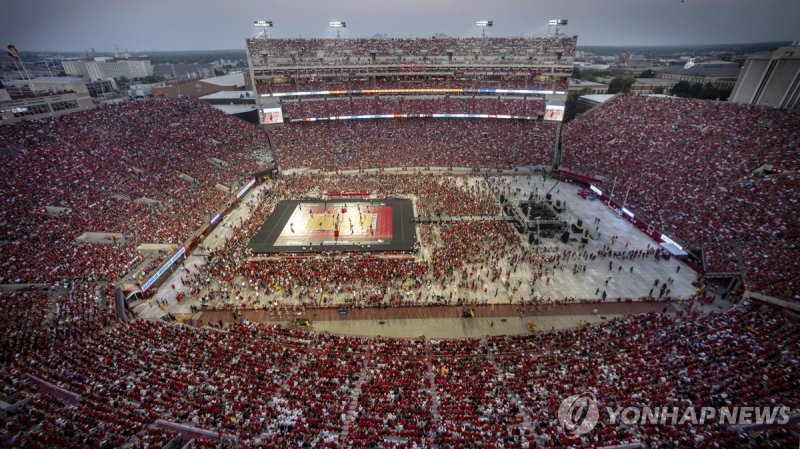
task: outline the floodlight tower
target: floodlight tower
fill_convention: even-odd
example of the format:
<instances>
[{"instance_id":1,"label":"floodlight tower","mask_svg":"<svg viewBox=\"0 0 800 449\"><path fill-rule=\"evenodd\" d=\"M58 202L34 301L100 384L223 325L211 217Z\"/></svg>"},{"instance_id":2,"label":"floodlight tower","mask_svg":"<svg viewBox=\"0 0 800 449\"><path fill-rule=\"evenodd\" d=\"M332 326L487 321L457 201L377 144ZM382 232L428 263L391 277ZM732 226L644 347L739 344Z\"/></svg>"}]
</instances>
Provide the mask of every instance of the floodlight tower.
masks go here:
<instances>
[{"instance_id":1,"label":"floodlight tower","mask_svg":"<svg viewBox=\"0 0 800 449\"><path fill-rule=\"evenodd\" d=\"M263 35L264 39L268 37L267 33L267 29L273 27L273 22L265 20L254 20L254 27L258 29L262 29L262 31L257 34L256 38Z\"/></svg>"},{"instance_id":2,"label":"floodlight tower","mask_svg":"<svg viewBox=\"0 0 800 449\"><path fill-rule=\"evenodd\" d=\"M344 21L332 21L328 23L329 28L335 28L337 33L336 37L340 39L340 33L341 29L346 28L346 22Z\"/></svg>"},{"instance_id":3,"label":"floodlight tower","mask_svg":"<svg viewBox=\"0 0 800 449\"><path fill-rule=\"evenodd\" d=\"M549 28L550 27L555 27L555 36L559 35L559 26L567 26L568 22L568 19L550 19L548 23Z\"/></svg>"},{"instance_id":4,"label":"floodlight tower","mask_svg":"<svg viewBox=\"0 0 800 449\"><path fill-rule=\"evenodd\" d=\"M486 29L486 28L493 27L493 21L489 20L479 20L481 21L476 21L474 26L480 28L481 28L482 37L486 37L485 33Z\"/></svg>"}]
</instances>

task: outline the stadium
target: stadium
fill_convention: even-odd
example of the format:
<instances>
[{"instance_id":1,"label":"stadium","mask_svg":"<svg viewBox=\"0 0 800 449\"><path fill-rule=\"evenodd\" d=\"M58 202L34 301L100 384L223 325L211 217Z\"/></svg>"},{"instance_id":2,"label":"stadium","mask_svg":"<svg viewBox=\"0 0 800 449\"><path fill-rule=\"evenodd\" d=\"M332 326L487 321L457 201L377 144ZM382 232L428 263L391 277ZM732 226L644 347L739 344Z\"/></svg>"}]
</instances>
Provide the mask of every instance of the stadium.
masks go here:
<instances>
[{"instance_id":1,"label":"stadium","mask_svg":"<svg viewBox=\"0 0 800 449\"><path fill-rule=\"evenodd\" d=\"M129 101L62 116L1 127L3 182L1 297L2 446L33 448L315 447L340 448L753 448L796 447L800 406L798 187L800 116L792 111L712 101L623 94L566 124L562 123L577 36L554 35L521 37L431 38L250 38L245 43L261 121L258 128L189 97ZM648 406L670 408L780 407L778 422L608 422L605 408ZM589 395L599 417L570 408L566 424L559 407L575 395Z\"/></svg>"}]
</instances>

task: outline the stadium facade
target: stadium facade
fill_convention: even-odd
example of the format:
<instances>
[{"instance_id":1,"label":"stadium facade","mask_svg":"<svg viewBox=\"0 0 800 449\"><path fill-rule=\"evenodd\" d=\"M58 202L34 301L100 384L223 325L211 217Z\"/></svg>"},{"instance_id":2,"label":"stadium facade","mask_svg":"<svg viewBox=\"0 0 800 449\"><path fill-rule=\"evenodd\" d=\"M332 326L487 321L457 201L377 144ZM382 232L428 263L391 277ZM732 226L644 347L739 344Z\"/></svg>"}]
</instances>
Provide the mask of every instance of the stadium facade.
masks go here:
<instances>
[{"instance_id":1,"label":"stadium facade","mask_svg":"<svg viewBox=\"0 0 800 449\"><path fill-rule=\"evenodd\" d=\"M800 45L790 47L781 47L773 52L757 55L747 59L731 95L732 102L796 110L800 107Z\"/></svg>"},{"instance_id":2,"label":"stadium facade","mask_svg":"<svg viewBox=\"0 0 800 449\"><path fill-rule=\"evenodd\" d=\"M306 39L256 38L247 40L247 56L253 84L259 94L259 104L264 108L275 108L275 99L280 99L283 104L296 100L375 95L391 96L402 95L411 100L433 95L462 96L509 96L540 99L550 104L563 106L573 65L576 40L575 36L543 36L545 37L481 38L360 38ZM446 113L442 110L432 113Z\"/></svg>"}]
</instances>

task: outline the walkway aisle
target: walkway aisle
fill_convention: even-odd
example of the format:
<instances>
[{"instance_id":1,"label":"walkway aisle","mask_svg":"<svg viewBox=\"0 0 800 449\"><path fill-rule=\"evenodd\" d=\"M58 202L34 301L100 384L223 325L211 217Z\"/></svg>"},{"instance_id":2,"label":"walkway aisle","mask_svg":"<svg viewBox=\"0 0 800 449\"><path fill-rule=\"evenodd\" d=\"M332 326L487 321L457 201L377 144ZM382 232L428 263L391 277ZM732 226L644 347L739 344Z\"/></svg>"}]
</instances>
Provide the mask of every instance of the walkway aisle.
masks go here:
<instances>
[{"instance_id":1,"label":"walkway aisle","mask_svg":"<svg viewBox=\"0 0 800 449\"><path fill-rule=\"evenodd\" d=\"M433 419L433 423L437 425L441 419L441 417L438 409L439 405L439 398L436 391L435 372L435 368L432 363L430 349L430 339L425 339L425 355L428 369L426 374L429 382L429 385L427 390L431 398L431 414Z\"/></svg>"},{"instance_id":2,"label":"walkway aisle","mask_svg":"<svg viewBox=\"0 0 800 449\"><path fill-rule=\"evenodd\" d=\"M518 394L514 393L512 388L506 388L508 398L518 407L518 413L522 419L522 423L517 426L521 429L521 434L530 434L532 431L532 424L530 420L528 411L525 408L520 399ZM503 367L499 366L495 359L495 352L486 348L487 344L487 340L482 340L481 344L481 348L487 355L488 360L493 368L498 372L498 381L501 382L508 378Z\"/></svg>"},{"instance_id":3,"label":"walkway aisle","mask_svg":"<svg viewBox=\"0 0 800 449\"><path fill-rule=\"evenodd\" d=\"M181 283L181 277L188 278L198 271L195 267L200 267L206 265L208 261L205 254L197 247L193 252L187 255L185 260L161 286L151 300L140 303L134 309L136 316L151 319L159 319L168 313L177 314L191 313L191 305L199 307L201 302L197 299L188 298L190 287ZM260 184L243 197L241 201L204 240L202 245L208 248L220 247L226 239L233 235L233 224L249 220L256 206L256 201L262 201L262 193L267 190L269 184ZM186 294L187 299L179 302L175 299L180 292ZM166 306L162 308L157 305L158 300L166 302ZM184 266L189 268L190 274L185 271Z\"/></svg>"},{"instance_id":4,"label":"walkway aisle","mask_svg":"<svg viewBox=\"0 0 800 449\"><path fill-rule=\"evenodd\" d=\"M372 356L374 342L369 342L369 345L364 357L362 364L362 368L359 374L358 379L354 385L351 395L351 398L346 411L346 416L342 423L339 440L342 442L346 442L350 431L350 427L357 417L358 413L359 404L358 402L362 391L362 387L368 374L367 368Z\"/></svg>"}]
</instances>

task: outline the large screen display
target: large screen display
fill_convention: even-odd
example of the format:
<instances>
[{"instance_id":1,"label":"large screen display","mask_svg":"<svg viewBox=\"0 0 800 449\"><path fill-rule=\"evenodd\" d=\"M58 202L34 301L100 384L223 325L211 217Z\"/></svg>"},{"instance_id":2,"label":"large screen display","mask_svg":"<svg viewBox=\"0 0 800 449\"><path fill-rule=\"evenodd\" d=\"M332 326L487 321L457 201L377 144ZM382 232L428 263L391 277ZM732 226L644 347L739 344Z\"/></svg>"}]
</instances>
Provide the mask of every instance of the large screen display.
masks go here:
<instances>
[{"instance_id":1,"label":"large screen display","mask_svg":"<svg viewBox=\"0 0 800 449\"><path fill-rule=\"evenodd\" d=\"M562 91L535 89L522 89L468 88L397 88L395 89L374 89L352 90L333 90L265 93L260 94L261 97L289 97L334 95L365 94L369 95L376 94L421 94L428 93L432 94L463 93L502 94L531 95L563 95L568 92Z\"/></svg>"},{"instance_id":2,"label":"large screen display","mask_svg":"<svg viewBox=\"0 0 800 449\"><path fill-rule=\"evenodd\" d=\"M561 105L553 105L547 104L545 112L544 120L549 121L562 121L564 117L565 106Z\"/></svg>"},{"instance_id":3,"label":"large screen display","mask_svg":"<svg viewBox=\"0 0 800 449\"><path fill-rule=\"evenodd\" d=\"M283 123L283 117L281 107L275 108L262 108L259 112L260 123L267 125L272 124Z\"/></svg>"},{"instance_id":4,"label":"large screen display","mask_svg":"<svg viewBox=\"0 0 800 449\"><path fill-rule=\"evenodd\" d=\"M495 119L512 119L537 120L539 117L531 116L517 116L496 114L477 114L461 113L457 114L445 113L435 113L433 114L388 114L366 115L339 116L327 117L289 119L289 123L302 122L331 121L344 120L358 120L381 119L427 118L463 118L486 119L490 118Z\"/></svg>"}]
</instances>

